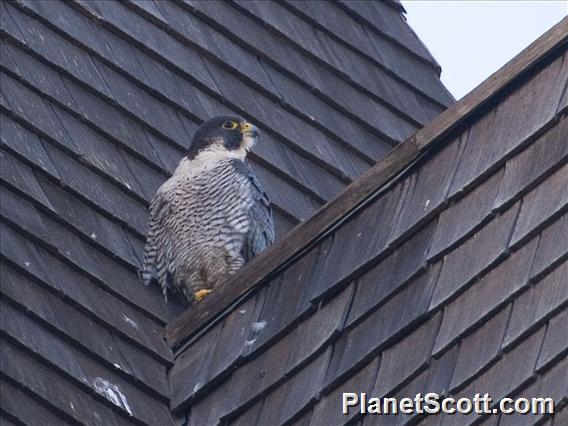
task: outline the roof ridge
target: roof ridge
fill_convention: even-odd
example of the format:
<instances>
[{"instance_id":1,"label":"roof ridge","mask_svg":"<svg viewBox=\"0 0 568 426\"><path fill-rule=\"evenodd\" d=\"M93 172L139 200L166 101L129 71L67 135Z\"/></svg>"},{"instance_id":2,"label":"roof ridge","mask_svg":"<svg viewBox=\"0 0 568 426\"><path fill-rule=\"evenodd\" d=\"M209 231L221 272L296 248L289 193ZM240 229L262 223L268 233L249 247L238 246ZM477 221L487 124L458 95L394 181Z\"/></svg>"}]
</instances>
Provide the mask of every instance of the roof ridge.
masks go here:
<instances>
[{"instance_id":1,"label":"roof ridge","mask_svg":"<svg viewBox=\"0 0 568 426\"><path fill-rule=\"evenodd\" d=\"M166 326L166 339L171 346L176 347L188 338L194 336L213 323L227 310L238 303L261 283L277 271L285 268L288 264L380 192L428 152L453 130L467 119L486 105L495 97L510 87L531 69L545 60L568 41L568 17L558 23L458 102L442 113L429 124L395 148L359 179L350 185L332 201L327 204L311 218L297 227L284 238L245 266L241 272L223 283L219 289L194 308L188 310Z\"/></svg>"}]
</instances>

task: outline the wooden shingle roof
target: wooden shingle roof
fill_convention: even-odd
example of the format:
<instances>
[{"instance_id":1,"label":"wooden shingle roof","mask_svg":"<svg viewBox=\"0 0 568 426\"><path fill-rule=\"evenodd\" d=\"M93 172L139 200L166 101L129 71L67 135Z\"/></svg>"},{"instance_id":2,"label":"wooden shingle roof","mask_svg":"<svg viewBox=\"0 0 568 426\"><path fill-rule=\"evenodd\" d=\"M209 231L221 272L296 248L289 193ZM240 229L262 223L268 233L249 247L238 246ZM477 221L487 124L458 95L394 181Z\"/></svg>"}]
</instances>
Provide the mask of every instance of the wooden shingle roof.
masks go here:
<instances>
[{"instance_id":1,"label":"wooden shingle roof","mask_svg":"<svg viewBox=\"0 0 568 426\"><path fill-rule=\"evenodd\" d=\"M167 339L176 349L176 362L170 373L173 413L189 425L210 424L238 425L425 424L561 424L566 415L567 364L568 260L568 165L568 18L563 20L493 76L394 150L357 181L291 234L252 262L226 285L168 325ZM373 396L412 397L430 392L458 397L489 393L495 402L504 396L551 397L556 401L557 418L538 416L362 416L356 409L348 416L341 414L341 392L365 392Z\"/></svg>"},{"instance_id":2,"label":"wooden shingle roof","mask_svg":"<svg viewBox=\"0 0 568 426\"><path fill-rule=\"evenodd\" d=\"M439 67L406 23L398 3L290 1L277 2L43 1L18 0L0 2L0 54L1 302L1 422L32 424L43 418L47 424L173 424L167 373L175 359L163 338L164 326L183 311L174 303L165 304L157 288L142 288L136 277L143 247L149 199L181 159L197 125L211 116L230 112L241 114L259 126L263 135L250 161L273 201L279 238L312 215L400 143L454 102L439 80Z\"/></svg>"}]
</instances>

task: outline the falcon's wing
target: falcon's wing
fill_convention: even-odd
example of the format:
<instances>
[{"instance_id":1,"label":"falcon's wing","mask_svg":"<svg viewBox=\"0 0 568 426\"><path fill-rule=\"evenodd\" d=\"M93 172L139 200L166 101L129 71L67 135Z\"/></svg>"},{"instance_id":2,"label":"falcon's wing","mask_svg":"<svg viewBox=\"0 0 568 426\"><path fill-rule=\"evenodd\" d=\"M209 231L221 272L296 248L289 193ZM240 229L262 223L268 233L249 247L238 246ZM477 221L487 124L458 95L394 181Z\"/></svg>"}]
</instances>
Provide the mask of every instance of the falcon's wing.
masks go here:
<instances>
[{"instance_id":1,"label":"falcon's wing","mask_svg":"<svg viewBox=\"0 0 568 426\"><path fill-rule=\"evenodd\" d=\"M171 241L166 224L166 220L170 214L170 204L167 192L158 191L151 201L150 208L150 218L144 255L143 267L140 273L140 277L144 284L149 285L154 279L160 284L164 296L167 301L167 291L173 289L173 279L175 272L175 265Z\"/></svg>"},{"instance_id":2,"label":"falcon's wing","mask_svg":"<svg viewBox=\"0 0 568 426\"><path fill-rule=\"evenodd\" d=\"M271 206L267 195L263 190L260 183L250 168L241 161L234 161L238 172L242 174L248 178L251 184L251 195L253 199L253 203L249 213L250 221L250 225L243 248L242 254L246 262L250 261L253 257L263 251L274 242L275 234Z\"/></svg>"}]
</instances>

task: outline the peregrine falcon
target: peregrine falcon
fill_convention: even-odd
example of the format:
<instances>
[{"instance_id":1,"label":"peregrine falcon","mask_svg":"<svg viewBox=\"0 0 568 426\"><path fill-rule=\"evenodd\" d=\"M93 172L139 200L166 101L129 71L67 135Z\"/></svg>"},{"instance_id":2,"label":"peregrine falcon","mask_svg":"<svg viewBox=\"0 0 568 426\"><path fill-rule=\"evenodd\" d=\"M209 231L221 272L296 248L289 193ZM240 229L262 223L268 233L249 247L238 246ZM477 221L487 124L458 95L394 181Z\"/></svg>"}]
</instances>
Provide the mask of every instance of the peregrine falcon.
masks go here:
<instances>
[{"instance_id":1,"label":"peregrine falcon","mask_svg":"<svg viewBox=\"0 0 568 426\"><path fill-rule=\"evenodd\" d=\"M274 228L270 204L256 177L245 161L246 155L258 139L258 128L239 117L221 116L210 119L198 128L187 152L172 175L157 191L150 204L150 221L141 276L142 280L147 286L154 280L160 283L165 300L170 292L187 304L210 293L227 274L233 274L253 257L274 242Z\"/></svg>"}]
</instances>

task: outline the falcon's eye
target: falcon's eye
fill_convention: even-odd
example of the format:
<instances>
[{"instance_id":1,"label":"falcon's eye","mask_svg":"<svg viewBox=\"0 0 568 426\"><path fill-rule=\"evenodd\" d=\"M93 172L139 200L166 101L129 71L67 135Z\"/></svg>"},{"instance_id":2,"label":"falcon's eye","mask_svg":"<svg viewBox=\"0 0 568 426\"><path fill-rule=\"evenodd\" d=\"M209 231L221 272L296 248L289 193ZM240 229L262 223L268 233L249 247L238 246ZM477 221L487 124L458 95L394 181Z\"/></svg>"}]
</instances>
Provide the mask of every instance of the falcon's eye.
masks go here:
<instances>
[{"instance_id":1,"label":"falcon's eye","mask_svg":"<svg viewBox=\"0 0 568 426\"><path fill-rule=\"evenodd\" d=\"M232 121L225 121L222 126L223 128L233 130L237 128L238 126L238 124L236 122Z\"/></svg>"}]
</instances>

